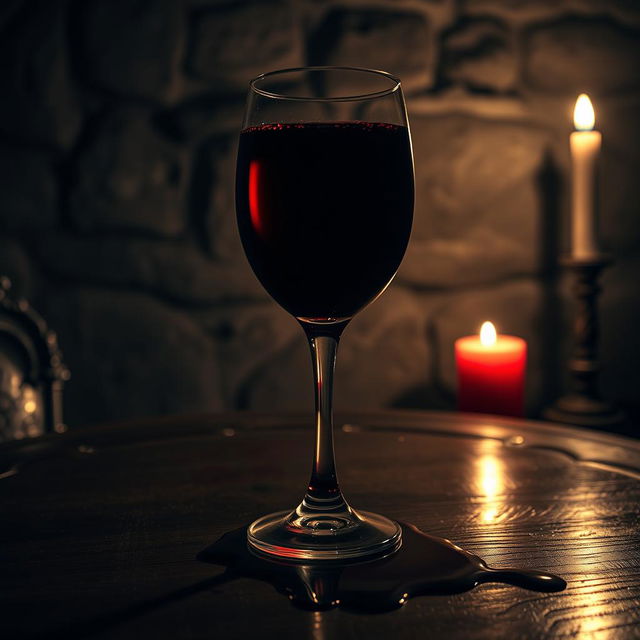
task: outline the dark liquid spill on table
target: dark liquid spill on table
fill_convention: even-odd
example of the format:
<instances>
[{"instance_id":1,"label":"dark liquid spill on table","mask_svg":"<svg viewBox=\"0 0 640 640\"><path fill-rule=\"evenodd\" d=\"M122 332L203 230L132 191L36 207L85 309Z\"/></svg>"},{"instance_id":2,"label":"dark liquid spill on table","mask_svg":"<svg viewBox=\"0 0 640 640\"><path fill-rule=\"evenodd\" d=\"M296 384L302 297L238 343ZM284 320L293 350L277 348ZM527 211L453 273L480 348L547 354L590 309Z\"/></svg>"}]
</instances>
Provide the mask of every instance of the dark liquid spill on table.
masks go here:
<instances>
[{"instance_id":1,"label":"dark liquid spill on table","mask_svg":"<svg viewBox=\"0 0 640 640\"><path fill-rule=\"evenodd\" d=\"M463 550L447 540L425 534L412 525L402 523L402 545L397 551L384 557L352 564L329 562L310 564L295 564L259 556L248 549L246 538L246 526L225 534L215 543L198 554L198 560L226 567L238 577L249 577L267 582L284 595L297 607L312 610L326 610L339 606L345 609L370 613L390 611L402 606L408 599L421 595L452 594L467 591L482 583L493 582L504 583L537 591L551 592L563 590L567 584L562 578L542 571L513 569L494 569L487 566L481 558Z\"/></svg>"}]
</instances>

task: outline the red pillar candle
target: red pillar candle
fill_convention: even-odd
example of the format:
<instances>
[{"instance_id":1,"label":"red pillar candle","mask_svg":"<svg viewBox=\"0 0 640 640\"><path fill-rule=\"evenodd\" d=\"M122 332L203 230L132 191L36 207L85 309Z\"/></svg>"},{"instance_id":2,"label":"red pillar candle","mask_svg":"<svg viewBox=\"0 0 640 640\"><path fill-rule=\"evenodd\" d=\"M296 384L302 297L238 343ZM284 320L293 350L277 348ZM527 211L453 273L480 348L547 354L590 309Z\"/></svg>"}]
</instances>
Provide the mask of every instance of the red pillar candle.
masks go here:
<instances>
[{"instance_id":1,"label":"red pillar candle","mask_svg":"<svg viewBox=\"0 0 640 640\"><path fill-rule=\"evenodd\" d=\"M463 411L518 416L522 416L524 412L524 387L526 360L526 342L522 338L506 335L497 335L493 323L485 322L482 326L480 335L462 337L455 341L455 352L458 380L458 410Z\"/></svg>"}]
</instances>

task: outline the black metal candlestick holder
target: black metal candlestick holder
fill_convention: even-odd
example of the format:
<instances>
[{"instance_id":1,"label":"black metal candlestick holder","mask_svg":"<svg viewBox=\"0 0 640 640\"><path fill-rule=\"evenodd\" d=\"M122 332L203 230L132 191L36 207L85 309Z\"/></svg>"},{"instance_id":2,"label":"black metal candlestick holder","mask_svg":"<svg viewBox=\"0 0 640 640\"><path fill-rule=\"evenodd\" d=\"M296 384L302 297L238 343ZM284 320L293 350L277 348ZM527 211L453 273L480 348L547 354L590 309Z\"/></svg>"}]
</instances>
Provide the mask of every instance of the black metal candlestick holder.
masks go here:
<instances>
[{"instance_id":1,"label":"black metal candlestick holder","mask_svg":"<svg viewBox=\"0 0 640 640\"><path fill-rule=\"evenodd\" d=\"M598 376L601 368L598 358L598 348L599 328L597 306L597 299L601 289L598 281L602 270L613 262L607 254L597 254L589 258L561 257L561 264L573 274L574 280L572 291L575 297L576 305L573 327L574 341L573 350L568 365L570 376L569 393L558 400L544 412L544 417L552 421L587 427L606 429L621 425L625 420L624 414L601 398L598 389Z\"/></svg>"}]
</instances>

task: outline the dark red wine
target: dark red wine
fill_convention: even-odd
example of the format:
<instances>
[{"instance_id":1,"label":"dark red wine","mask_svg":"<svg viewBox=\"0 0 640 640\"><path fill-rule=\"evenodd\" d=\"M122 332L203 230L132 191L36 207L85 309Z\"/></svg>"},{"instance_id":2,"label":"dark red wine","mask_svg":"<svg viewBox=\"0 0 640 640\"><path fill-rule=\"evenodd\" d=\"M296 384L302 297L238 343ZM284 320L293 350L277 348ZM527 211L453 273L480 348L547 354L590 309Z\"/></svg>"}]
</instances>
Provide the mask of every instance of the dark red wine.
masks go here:
<instances>
[{"instance_id":1,"label":"dark red wine","mask_svg":"<svg viewBox=\"0 0 640 640\"><path fill-rule=\"evenodd\" d=\"M240 135L236 187L238 224L245 251L255 273L265 288L282 307L298 318L321 321L351 317L384 290L397 270L405 251L411 230L414 197L412 157L407 127L381 123L343 122L333 123L272 124L245 129Z\"/></svg>"}]
</instances>

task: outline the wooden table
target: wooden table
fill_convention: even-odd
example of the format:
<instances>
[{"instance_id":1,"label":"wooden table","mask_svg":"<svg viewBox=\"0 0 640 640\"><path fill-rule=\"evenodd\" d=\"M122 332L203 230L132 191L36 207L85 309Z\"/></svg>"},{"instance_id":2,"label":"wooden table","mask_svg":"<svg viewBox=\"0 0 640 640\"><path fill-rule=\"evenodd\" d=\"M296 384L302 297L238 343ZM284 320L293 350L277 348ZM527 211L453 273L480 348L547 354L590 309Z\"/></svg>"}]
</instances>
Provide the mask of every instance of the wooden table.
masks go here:
<instances>
[{"instance_id":1,"label":"wooden table","mask_svg":"<svg viewBox=\"0 0 640 640\"><path fill-rule=\"evenodd\" d=\"M483 557L490 565L545 569L565 577L569 587L561 593L535 593L511 586L488 584L459 595L417 597L395 612L377 615L356 614L339 609L316 613L297 609L268 584L245 578L225 582L222 568L196 561L195 555L222 534L268 512L294 506L302 495L310 465L312 438L311 417L244 414L180 417L140 421L4 445L0 450L1 595L0 634L4 638L28 637L165 638L266 638L279 636L318 639L389 638L639 638L640 630L640 445L632 440L541 423L448 413L379 412L338 415L336 449L342 487L351 504L415 524L428 533L448 538Z\"/></svg>"}]
</instances>

